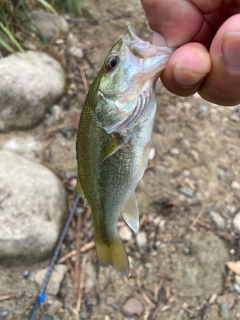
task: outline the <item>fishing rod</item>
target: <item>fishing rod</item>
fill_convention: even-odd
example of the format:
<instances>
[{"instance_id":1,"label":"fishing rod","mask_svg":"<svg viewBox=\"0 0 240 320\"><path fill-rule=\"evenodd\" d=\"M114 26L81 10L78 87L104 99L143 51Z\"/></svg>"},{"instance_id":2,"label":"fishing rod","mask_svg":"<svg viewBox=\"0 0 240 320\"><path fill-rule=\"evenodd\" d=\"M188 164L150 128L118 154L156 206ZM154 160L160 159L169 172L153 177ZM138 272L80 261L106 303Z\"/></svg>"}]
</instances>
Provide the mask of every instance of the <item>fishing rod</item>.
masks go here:
<instances>
[{"instance_id":1,"label":"fishing rod","mask_svg":"<svg viewBox=\"0 0 240 320\"><path fill-rule=\"evenodd\" d=\"M65 224L64 228L58 242L52 258L49 266L42 284L39 291L38 295L36 299L35 304L30 314L29 320L35 320L40 304L43 303L47 295L45 292L47 286L52 273L58 257L60 251L64 240L68 231L70 224L75 213L77 208L77 206L81 197L78 193L74 200L73 204L72 209Z\"/></svg>"}]
</instances>

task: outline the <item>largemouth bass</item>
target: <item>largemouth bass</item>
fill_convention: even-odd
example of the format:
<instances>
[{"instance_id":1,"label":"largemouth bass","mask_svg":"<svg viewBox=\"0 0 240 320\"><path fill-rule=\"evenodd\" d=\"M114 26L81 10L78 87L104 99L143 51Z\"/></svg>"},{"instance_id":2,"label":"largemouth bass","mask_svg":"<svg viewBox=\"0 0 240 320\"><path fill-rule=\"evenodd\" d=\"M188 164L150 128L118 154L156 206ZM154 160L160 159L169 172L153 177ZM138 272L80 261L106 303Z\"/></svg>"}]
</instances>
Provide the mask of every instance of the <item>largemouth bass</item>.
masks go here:
<instances>
[{"instance_id":1,"label":"largemouth bass","mask_svg":"<svg viewBox=\"0 0 240 320\"><path fill-rule=\"evenodd\" d=\"M137 201L135 195L135 190L147 166L149 146L156 108L155 85L161 70L165 67L173 49L166 46L157 47L138 38L129 27L128 33L115 44L107 56L101 69L90 88L81 114L77 138L78 184L78 192L83 196L85 203L91 207L94 227L94 238L99 261L104 266L111 265L123 275L127 275L129 271L129 261L123 244L117 230L118 219L120 214L135 233L138 229L139 217Z\"/></svg>"}]
</instances>

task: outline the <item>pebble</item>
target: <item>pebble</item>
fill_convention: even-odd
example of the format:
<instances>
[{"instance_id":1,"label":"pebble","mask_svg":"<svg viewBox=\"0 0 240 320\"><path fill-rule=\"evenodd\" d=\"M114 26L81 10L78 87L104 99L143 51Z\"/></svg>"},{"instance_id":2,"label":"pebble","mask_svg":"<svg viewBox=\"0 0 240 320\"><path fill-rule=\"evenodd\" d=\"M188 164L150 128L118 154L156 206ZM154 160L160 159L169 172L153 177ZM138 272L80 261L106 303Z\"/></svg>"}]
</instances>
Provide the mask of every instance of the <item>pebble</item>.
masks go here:
<instances>
[{"instance_id":1,"label":"pebble","mask_svg":"<svg viewBox=\"0 0 240 320\"><path fill-rule=\"evenodd\" d=\"M71 125L68 125L61 129L60 131L64 137L65 136L68 139L74 138L72 137L75 135L75 131L76 132L74 127L73 124L69 124Z\"/></svg>"},{"instance_id":2,"label":"pebble","mask_svg":"<svg viewBox=\"0 0 240 320\"><path fill-rule=\"evenodd\" d=\"M240 190L240 183L237 181L233 181L231 184L231 188L234 189Z\"/></svg>"},{"instance_id":3,"label":"pebble","mask_svg":"<svg viewBox=\"0 0 240 320\"><path fill-rule=\"evenodd\" d=\"M226 294L218 297L217 299L217 303L221 305L222 304L226 304L229 310L231 310L233 307L235 303L235 298L234 294L230 293L228 294Z\"/></svg>"},{"instance_id":4,"label":"pebble","mask_svg":"<svg viewBox=\"0 0 240 320\"><path fill-rule=\"evenodd\" d=\"M235 122L240 122L240 118L238 114L234 113L229 116L230 120L234 121Z\"/></svg>"},{"instance_id":5,"label":"pebble","mask_svg":"<svg viewBox=\"0 0 240 320\"><path fill-rule=\"evenodd\" d=\"M183 138L181 142L183 147L183 148L188 149L192 148L191 147L191 145L190 141L184 138Z\"/></svg>"},{"instance_id":6,"label":"pebble","mask_svg":"<svg viewBox=\"0 0 240 320\"><path fill-rule=\"evenodd\" d=\"M143 306L141 302L137 299L135 298L131 298L127 300L123 306L122 310L123 310L124 315L129 316L135 316L133 315L141 316L143 312Z\"/></svg>"},{"instance_id":7,"label":"pebble","mask_svg":"<svg viewBox=\"0 0 240 320\"><path fill-rule=\"evenodd\" d=\"M23 272L23 277L24 279L28 279L30 274L31 273L27 270Z\"/></svg>"},{"instance_id":8,"label":"pebble","mask_svg":"<svg viewBox=\"0 0 240 320\"><path fill-rule=\"evenodd\" d=\"M178 156L180 154L180 150L177 148L174 148L170 149L170 154L173 156Z\"/></svg>"},{"instance_id":9,"label":"pebble","mask_svg":"<svg viewBox=\"0 0 240 320\"><path fill-rule=\"evenodd\" d=\"M148 158L149 160L153 160L155 156L155 149L154 148L150 148Z\"/></svg>"},{"instance_id":10,"label":"pebble","mask_svg":"<svg viewBox=\"0 0 240 320\"><path fill-rule=\"evenodd\" d=\"M139 232L136 236L136 242L139 248L140 248L146 245L147 241L147 236L145 232Z\"/></svg>"},{"instance_id":11,"label":"pebble","mask_svg":"<svg viewBox=\"0 0 240 320\"><path fill-rule=\"evenodd\" d=\"M192 198L194 194L194 191L189 187L184 187L186 186L179 188L178 191L182 194L187 197Z\"/></svg>"},{"instance_id":12,"label":"pebble","mask_svg":"<svg viewBox=\"0 0 240 320\"><path fill-rule=\"evenodd\" d=\"M235 275L235 282L240 285L240 275Z\"/></svg>"},{"instance_id":13,"label":"pebble","mask_svg":"<svg viewBox=\"0 0 240 320\"><path fill-rule=\"evenodd\" d=\"M125 241L130 241L132 238L132 233L129 227L127 226L123 226L123 227L119 229L119 234L122 240Z\"/></svg>"},{"instance_id":14,"label":"pebble","mask_svg":"<svg viewBox=\"0 0 240 320\"><path fill-rule=\"evenodd\" d=\"M233 223L236 228L240 231L240 212L238 212L235 216L233 220Z\"/></svg>"},{"instance_id":15,"label":"pebble","mask_svg":"<svg viewBox=\"0 0 240 320\"><path fill-rule=\"evenodd\" d=\"M40 320L53 320L53 317L52 317L48 315L41 315L39 319Z\"/></svg>"},{"instance_id":16,"label":"pebble","mask_svg":"<svg viewBox=\"0 0 240 320\"><path fill-rule=\"evenodd\" d=\"M68 269L66 265L62 265L60 264L55 266L49 282L46 291L46 293L54 295L57 295L60 289L60 285ZM47 269L48 268L37 271L33 276L33 280L35 280L38 284L40 287L42 283L44 278L47 271Z\"/></svg>"},{"instance_id":17,"label":"pebble","mask_svg":"<svg viewBox=\"0 0 240 320\"><path fill-rule=\"evenodd\" d=\"M226 303L223 303L220 305L220 309L221 319L225 320L229 320L229 311L228 307Z\"/></svg>"},{"instance_id":18,"label":"pebble","mask_svg":"<svg viewBox=\"0 0 240 320\"><path fill-rule=\"evenodd\" d=\"M211 304L215 303L215 302L217 298L217 294L215 293L213 294L212 295L209 300L209 304Z\"/></svg>"},{"instance_id":19,"label":"pebble","mask_svg":"<svg viewBox=\"0 0 240 320\"><path fill-rule=\"evenodd\" d=\"M209 215L211 219L216 226L219 230L224 230L225 228L225 222L224 218L220 215L220 213L214 211L210 211Z\"/></svg>"},{"instance_id":20,"label":"pebble","mask_svg":"<svg viewBox=\"0 0 240 320\"><path fill-rule=\"evenodd\" d=\"M240 294L240 284L234 284L233 286L236 291Z\"/></svg>"},{"instance_id":21,"label":"pebble","mask_svg":"<svg viewBox=\"0 0 240 320\"><path fill-rule=\"evenodd\" d=\"M2 319L6 319L10 313L10 310L1 310L0 313L0 318Z\"/></svg>"},{"instance_id":22,"label":"pebble","mask_svg":"<svg viewBox=\"0 0 240 320\"><path fill-rule=\"evenodd\" d=\"M48 315L51 316L52 316L57 313L62 306L62 303L58 300L56 300L56 302L55 300L49 308L48 311Z\"/></svg>"}]
</instances>

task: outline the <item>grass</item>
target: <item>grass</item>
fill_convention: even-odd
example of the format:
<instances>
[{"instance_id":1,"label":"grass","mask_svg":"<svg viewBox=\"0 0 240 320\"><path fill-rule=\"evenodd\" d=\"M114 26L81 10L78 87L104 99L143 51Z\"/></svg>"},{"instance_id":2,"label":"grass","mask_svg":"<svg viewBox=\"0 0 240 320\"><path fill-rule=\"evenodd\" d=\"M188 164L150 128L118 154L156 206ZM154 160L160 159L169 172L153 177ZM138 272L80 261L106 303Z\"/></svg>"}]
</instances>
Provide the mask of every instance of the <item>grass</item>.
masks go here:
<instances>
[{"instance_id":1,"label":"grass","mask_svg":"<svg viewBox=\"0 0 240 320\"><path fill-rule=\"evenodd\" d=\"M58 12L62 13L66 13L72 16L76 16L80 14L78 8L80 0L65 0L67 1L59 0L0 0L0 15L1 19L0 26L0 46L4 47L6 50L11 52L18 51L24 52L23 45L22 47L20 34L23 35L29 33L24 28L22 21L25 19L30 19L30 10L37 9L41 8L45 11L55 13L53 14L58 15ZM40 33L39 35L43 42L46 42L41 35Z\"/></svg>"}]
</instances>

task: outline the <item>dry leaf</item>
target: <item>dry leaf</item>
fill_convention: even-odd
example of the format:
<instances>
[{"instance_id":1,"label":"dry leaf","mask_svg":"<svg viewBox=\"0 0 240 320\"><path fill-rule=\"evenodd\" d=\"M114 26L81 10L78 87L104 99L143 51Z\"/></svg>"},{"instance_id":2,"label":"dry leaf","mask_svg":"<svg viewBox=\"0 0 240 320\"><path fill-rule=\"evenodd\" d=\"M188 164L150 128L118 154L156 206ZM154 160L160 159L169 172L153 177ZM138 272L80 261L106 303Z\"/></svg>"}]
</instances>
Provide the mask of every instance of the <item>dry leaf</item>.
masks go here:
<instances>
[{"instance_id":1,"label":"dry leaf","mask_svg":"<svg viewBox=\"0 0 240 320\"><path fill-rule=\"evenodd\" d=\"M227 264L228 268L236 274L240 275L240 261L235 262L233 261L229 261L225 264Z\"/></svg>"}]
</instances>

